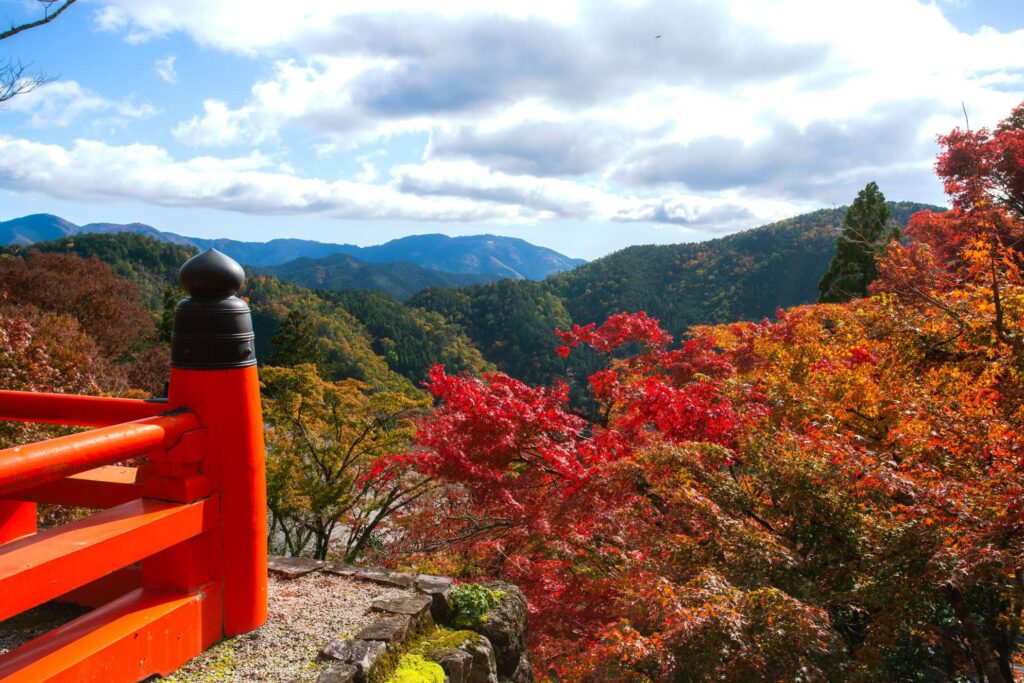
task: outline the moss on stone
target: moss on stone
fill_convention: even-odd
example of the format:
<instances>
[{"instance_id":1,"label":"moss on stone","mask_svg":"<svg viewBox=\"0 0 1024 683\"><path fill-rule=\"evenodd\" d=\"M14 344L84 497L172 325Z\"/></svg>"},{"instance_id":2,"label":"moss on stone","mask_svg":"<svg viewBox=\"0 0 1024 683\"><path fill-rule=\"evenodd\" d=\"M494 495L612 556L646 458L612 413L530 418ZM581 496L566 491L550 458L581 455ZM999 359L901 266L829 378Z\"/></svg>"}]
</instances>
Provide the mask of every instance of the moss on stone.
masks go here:
<instances>
[{"instance_id":1,"label":"moss on stone","mask_svg":"<svg viewBox=\"0 0 1024 683\"><path fill-rule=\"evenodd\" d=\"M386 683L445 683L445 672L437 663L429 661L419 654L406 654L399 659L397 667L391 676L387 679Z\"/></svg>"},{"instance_id":2,"label":"moss on stone","mask_svg":"<svg viewBox=\"0 0 1024 683\"><path fill-rule=\"evenodd\" d=\"M408 652L432 658L443 651L458 648L466 643L476 643L482 640L481 636L473 631L465 630L455 630L439 626L430 630L410 646Z\"/></svg>"},{"instance_id":3,"label":"moss on stone","mask_svg":"<svg viewBox=\"0 0 1024 683\"><path fill-rule=\"evenodd\" d=\"M453 588L450 599L453 613L452 626L463 629L472 629L477 627L486 620L490 610L500 604L501 599L504 595L503 591L491 589L479 584L462 584Z\"/></svg>"},{"instance_id":4,"label":"moss on stone","mask_svg":"<svg viewBox=\"0 0 1024 683\"><path fill-rule=\"evenodd\" d=\"M197 679L195 673L187 672L183 669L164 679L168 683L192 683L198 681L205 683L212 683L235 680L234 670L239 663L235 640L234 638L221 641L210 648L203 654L204 660L201 677Z\"/></svg>"}]
</instances>

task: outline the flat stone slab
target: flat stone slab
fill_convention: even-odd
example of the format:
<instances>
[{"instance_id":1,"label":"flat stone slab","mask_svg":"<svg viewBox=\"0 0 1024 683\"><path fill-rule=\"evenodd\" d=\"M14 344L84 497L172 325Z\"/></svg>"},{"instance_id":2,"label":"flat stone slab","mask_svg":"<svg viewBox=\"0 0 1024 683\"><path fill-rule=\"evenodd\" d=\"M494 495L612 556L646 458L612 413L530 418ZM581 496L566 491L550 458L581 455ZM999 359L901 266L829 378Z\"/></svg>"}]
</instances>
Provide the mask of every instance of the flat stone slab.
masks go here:
<instances>
[{"instance_id":1,"label":"flat stone slab","mask_svg":"<svg viewBox=\"0 0 1024 683\"><path fill-rule=\"evenodd\" d=\"M410 588L417 584L417 574L391 571L383 569L365 567L339 562L327 565L324 569L325 573L354 578L358 580L371 582L390 587Z\"/></svg>"},{"instance_id":2,"label":"flat stone slab","mask_svg":"<svg viewBox=\"0 0 1024 683\"><path fill-rule=\"evenodd\" d=\"M354 578L379 584L392 587L411 588L415 583L416 579L416 575L410 573L394 572L386 570L374 569L361 569L352 575Z\"/></svg>"},{"instance_id":3,"label":"flat stone slab","mask_svg":"<svg viewBox=\"0 0 1024 683\"><path fill-rule=\"evenodd\" d=\"M405 597L394 598L390 599L377 599L372 601L371 606L372 610L386 613L407 615L411 617L418 617L426 613L431 607L433 600L430 596L422 594L418 594Z\"/></svg>"},{"instance_id":4,"label":"flat stone slab","mask_svg":"<svg viewBox=\"0 0 1024 683\"><path fill-rule=\"evenodd\" d=\"M386 650L385 643L372 640L346 640L336 639L327 644L320 653L321 657L334 660L340 663L350 664L356 667L358 674L363 676L367 675L380 657Z\"/></svg>"},{"instance_id":5,"label":"flat stone slab","mask_svg":"<svg viewBox=\"0 0 1024 683\"><path fill-rule=\"evenodd\" d=\"M290 557L270 556L268 559L268 571L287 579L295 579L320 570L327 564L323 561L300 557Z\"/></svg>"},{"instance_id":6,"label":"flat stone slab","mask_svg":"<svg viewBox=\"0 0 1024 683\"><path fill-rule=\"evenodd\" d=\"M454 582L453 578L448 577L418 574L415 581L416 588L426 593L431 594L435 592L443 592L452 586Z\"/></svg>"},{"instance_id":7,"label":"flat stone slab","mask_svg":"<svg viewBox=\"0 0 1024 683\"><path fill-rule=\"evenodd\" d=\"M325 670L320 674L315 683L355 683L359 674L359 670L351 664L333 663Z\"/></svg>"},{"instance_id":8,"label":"flat stone slab","mask_svg":"<svg viewBox=\"0 0 1024 683\"><path fill-rule=\"evenodd\" d=\"M449 599L454 581L448 577L444 577L419 574L416 580L417 589L432 599L431 611L433 620L437 623L446 623L451 615Z\"/></svg>"},{"instance_id":9,"label":"flat stone slab","mask_svg":"<svg viewBox=\"0 0 1024 683\"><path fill-rule=\"evenodd\" d=\"M411 619L408 615L401 614L378 619L365 627L355 635L355 639L367 641L379 641L390 644L400 642L404 640L409 630Z\"/></svg>"},{"instance_id":10,"label":"flat stone slab","mask_svg":"<svg viewBox=\"0 0 1024 683\"><path fill-rule=\"evenodd\" d=\"M363 570L364 568L354 565L348 564L341 562L334 562L326 566L323 571L328 574L348 577L352 577L358 572Z\"/></svg>"}]
</instances>

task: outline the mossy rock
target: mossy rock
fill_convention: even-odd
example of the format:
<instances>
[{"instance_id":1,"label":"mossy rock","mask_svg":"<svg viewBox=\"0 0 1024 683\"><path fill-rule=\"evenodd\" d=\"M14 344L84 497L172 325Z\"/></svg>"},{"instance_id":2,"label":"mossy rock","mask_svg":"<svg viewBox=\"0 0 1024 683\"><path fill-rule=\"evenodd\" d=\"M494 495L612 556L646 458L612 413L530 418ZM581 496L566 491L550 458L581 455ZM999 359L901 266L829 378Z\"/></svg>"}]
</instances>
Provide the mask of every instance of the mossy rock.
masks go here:
<instances>
[{"instance_id":1,"label":"mossy rock","mask_svg":"<svg viewBox=\"0 0 1024 683\"><path fill-rule=\"evenodd\" d=\"M452 614L451 624L455 627L461 629L476 629L487 620L491 610L499 605L505 593L500 590L495 590L481 584L461 584L452 589L450 599Z\"/></svg>"},{"instance_id":2,"label":"mossy rock","mask_svg":"<svg viewBox=\"0 0 1024 683\"><path fill-rule=\"evenodd\" d=\"M494 648L499 675L518 682L532 680L532 668L527 654L528 620L528 606L525 596L517 586L508 582L493 581L480 585L498 597L498 604L489 609L485 618L474 626L474 630L486 637Z\"/></svg>"},{"instance_id":3,"label":"mossy rock","mask_svg":"<svg viewBox=\"0 0 1024 683\"><path fill-rule=\"evenodd\" d=\"M417 654L405 654L399 659L397 667L385 683L445 683L445 673L441 666Z\"/></svg>"}]
</instances>

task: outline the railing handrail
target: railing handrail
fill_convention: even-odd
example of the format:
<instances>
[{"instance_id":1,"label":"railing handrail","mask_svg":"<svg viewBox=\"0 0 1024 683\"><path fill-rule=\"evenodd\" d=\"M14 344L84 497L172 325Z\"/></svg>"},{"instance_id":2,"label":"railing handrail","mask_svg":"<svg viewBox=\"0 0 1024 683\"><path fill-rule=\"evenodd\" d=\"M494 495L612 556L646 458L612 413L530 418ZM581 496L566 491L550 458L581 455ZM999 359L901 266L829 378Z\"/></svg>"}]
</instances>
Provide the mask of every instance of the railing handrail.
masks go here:
<instances>
[{"instance_id":1,"label":"railing handrail","mask_svg":"<svg viewBox=\"0 0 1024 683\"><path fill-rule=\"evenodd\" d=\"M155 416L166 410L166 399L150 400L35 392L0 390L0 420L93 427L103 427Z\"/></svg>"},{"instance_id":2,"label":"railing handrail","mask_svg":"<svg viewBox=\"0 0 1024 683\"><path fill-rule=\"evenodd\" d=\"M47 440L0 450L0 496L37 486L98 467L137 457L157 449L165 449L180 437L181 433L200 428L198 418L189 411L178 411Z\"/></svg>"}]
</instances>

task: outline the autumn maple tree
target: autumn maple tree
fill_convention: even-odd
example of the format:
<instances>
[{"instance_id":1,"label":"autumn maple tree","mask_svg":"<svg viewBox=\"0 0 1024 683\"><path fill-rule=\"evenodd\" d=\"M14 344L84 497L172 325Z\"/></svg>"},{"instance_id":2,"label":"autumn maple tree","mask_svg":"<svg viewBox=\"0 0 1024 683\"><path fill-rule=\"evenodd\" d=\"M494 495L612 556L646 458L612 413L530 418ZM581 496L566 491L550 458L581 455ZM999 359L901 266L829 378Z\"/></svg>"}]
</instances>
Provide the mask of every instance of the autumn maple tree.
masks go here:
<instances>
[{"instance_id":1,"label":"autumn maple tree","mask_svg":"<svg viewBox=\"0 0 1024 683\"><path fill-rule=\"evenodd\" d=\"M678 343L643 313L615 315L602 325L575 326L560 333L560 356L587 346L606 360L589 381L595 409L574 407L564 382L536 388L497 373L474 377L432 369L427 386L439 403L417 432L418 449L399 460L446 486L444 494L430 497L404 519L411 563L468 578L501 576L522 586L530 601L537 673L564 681L866 681L964 679L1001 683L1012 681L1024 601L1024 381L1024 285L1020 270L1024 160L1024 104L995 129L944 135L937 169L953 202L950 212L915 215L905 244L893 244L881 259L872 297L843 304L819 304L779 312L775 320L693 328Z\"/></svg>"},{"instance_id":2,"label":"autumn maple tree","mask_svg":"<svg viewBox=\"0 0 1024 683\"><path fill-rule=\"evenodd\" d=\"M157 343L154 321L142 304L137 290L131 282L115 275L109 265L94 257L87 259L70 254L38 252L32 249L24 258L9 256L0 260L0 296L4 305L50 314L49 321L59 316L73 321L73 329L89 337L88 345L76 344L80 351L87 351L96 371L94 377L102 390L119 395L133 389L154 393L161 391L166 380L169 357L167 350Z\"/></svg>"},{"instance_id":3,"label":"autumn maple tree","mask_svg":"<svg viewBox=\"0 0 1024 683\"><path fill-rule=\"evenodd\" d=\"M430 489L430 481L384 456L403 450L413 435L412 417L424 409L423 400L388 390L373 391L353 378L334 383L319 378L317 366L309 362L292 368L266 367L261 371L264 417L266 424L269 525L271 550L292 555L309 554L322 560L332 550L346 561L354 561L385 528L390 516L410 505Z\"/></svg>"}]
</instances>

